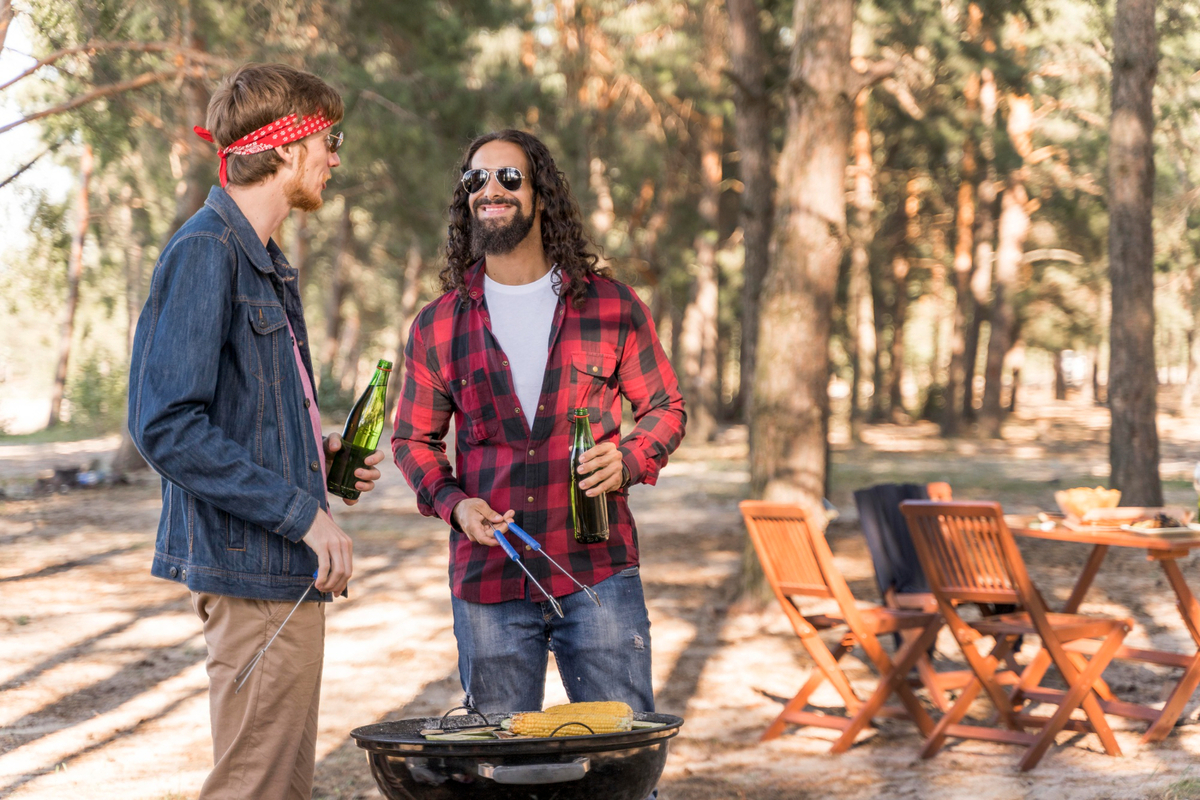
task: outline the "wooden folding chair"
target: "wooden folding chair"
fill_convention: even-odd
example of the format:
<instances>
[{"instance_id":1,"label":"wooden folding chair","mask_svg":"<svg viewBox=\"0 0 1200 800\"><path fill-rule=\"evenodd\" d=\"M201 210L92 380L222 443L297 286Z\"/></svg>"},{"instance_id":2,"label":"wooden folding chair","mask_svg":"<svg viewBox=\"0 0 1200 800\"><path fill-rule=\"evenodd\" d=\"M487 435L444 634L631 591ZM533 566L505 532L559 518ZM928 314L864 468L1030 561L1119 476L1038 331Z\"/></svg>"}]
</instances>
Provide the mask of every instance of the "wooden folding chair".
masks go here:
<instances>
[{"instance_id":1,"label":"wooden folding chair","mask_svg":"<svg viewBox=\"0 0 1200 800\"><path fill-rule=\"evenodd\" d=\"M928 759L940 749L948 736L1028 745L1019 765L1022 771L1033 769L1062 729L1095 732L1109 755L1120 755L1120 749L1100 707L1098 695L1103 672L1132 626L1132 620L1049 612L1033 584L998 503L905 501L901 505L931 589L951 632L961 648L975 676L926 740L920 756ZM1019 636L1036 635L1069 687L1065 693L1049 693L1059 705L1051 717L1030 714L1026 692L1035 690L1041 674L1027 669L1008 693L997 673ZM967 711L981 690L986 692L1006 729L960 724ZM957 611L961 603L993 604L1015 602L1020 610L966 622ZM1090 661L1064 649L1064 643L1086 639L1102 639ZM981 654L975 643L987 635L996 642L987 656ZM1087 720L1071 719L1072 712L1081 705ZM1041 727L1037 733L1024 729Z\"/></svg>"},{"instance_id":2,"label":"wooden folding chair","mask_svg":"<svg viewBox=\"0 0 1200 800\"><path fill-rule=\"evenodd\" d=\"M837 570L823 532L815 530L804 510L794 505L744 501L739 506L767 580L798 636L818 668L762 735L761 742L778 737L788 722L843 731L830 750L838 754L850 748L856 737L877 715L912 719L924 736L933 732L933 722L908 685L908 673L934 641L942 623L938 614L878 607L860 608L841 573ZM860 646L881 676L873 694L864 702L855 692L838 663L842 656L855 645ZM810 696L827 680L842 698L848 716L805 711ZM907 640L892 660L877 639L880 634L918 629L920 634ZM792 599L797 596L835 600L838 610L825 614L804 614ZM818 631L844 627L846 631L832 652L819 636ZM885 705L892 693L898 697L903 707Z\"/></svg>"}]
</instances>

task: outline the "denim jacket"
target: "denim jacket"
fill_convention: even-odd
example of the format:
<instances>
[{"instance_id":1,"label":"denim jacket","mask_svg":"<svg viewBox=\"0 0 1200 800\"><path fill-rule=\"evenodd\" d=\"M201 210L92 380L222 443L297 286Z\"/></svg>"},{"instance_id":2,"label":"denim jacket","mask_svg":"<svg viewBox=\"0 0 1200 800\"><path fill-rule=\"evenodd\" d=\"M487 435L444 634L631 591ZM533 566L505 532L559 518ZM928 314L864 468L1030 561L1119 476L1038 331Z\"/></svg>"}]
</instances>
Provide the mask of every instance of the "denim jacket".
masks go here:
<instances>
[{"instance_id":1,"label":"denim jacket","mask_svg":"<svg viewBox=\"0 0 1200 800\"><path fill-rule=\"evenodd\" d=\"M162 508L151 574L187 585L190 590L251 599L294 600L302 594L318 565L314 551L301 541L318 512L327 508L325 480L287 324L289 319L311 380L312 367L295 271L272 240L265 247L242 212L224 190L213 186L205 204L168 242L154 270L149 296L139 318L132 350L128 404L129 431L139 451L162 478ZM323 599L313 591L307 599Z\"/></svg>"}]
</instances>

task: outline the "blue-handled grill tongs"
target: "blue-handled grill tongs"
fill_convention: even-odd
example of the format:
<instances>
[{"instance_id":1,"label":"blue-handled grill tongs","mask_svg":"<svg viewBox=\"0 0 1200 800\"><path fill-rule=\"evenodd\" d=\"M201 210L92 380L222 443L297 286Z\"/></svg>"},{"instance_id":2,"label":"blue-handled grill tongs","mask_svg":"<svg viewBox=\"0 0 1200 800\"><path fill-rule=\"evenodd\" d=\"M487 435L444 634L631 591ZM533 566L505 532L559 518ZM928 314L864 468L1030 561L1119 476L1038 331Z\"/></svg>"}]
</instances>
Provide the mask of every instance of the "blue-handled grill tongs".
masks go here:
<instances>
[{"instance_id":1,"label":"blue-handled grill tongs","mask_svg":"<svg viewBox=\"0 0 1200 800\"><path fill-rule=\"evenodd\" d=\"M555 613L561 618L565 618L561 605L537 580L529 571L521 560L519 555L500 530L493 525L495 535L500 545L509 558L519 566L534 584L548 599Z\"/></svg>"},{"instance_id":2,"label":"blue-handled grill tongs","mask_svg":"<svg viewBox=\"0 0 1200 800\"><path fill-rule=\"evenodd\" d=\"M597 607L602 606L597 593L590 587L583 585L569 572L545 552L538 541L513 522L508 522L508 530L514 533L531 549L540 553L555 567L575 583L580 589L584 591ZM502 543L507 544L498 530L496 530L498 537Z\"/></svg>"}]
</instances>

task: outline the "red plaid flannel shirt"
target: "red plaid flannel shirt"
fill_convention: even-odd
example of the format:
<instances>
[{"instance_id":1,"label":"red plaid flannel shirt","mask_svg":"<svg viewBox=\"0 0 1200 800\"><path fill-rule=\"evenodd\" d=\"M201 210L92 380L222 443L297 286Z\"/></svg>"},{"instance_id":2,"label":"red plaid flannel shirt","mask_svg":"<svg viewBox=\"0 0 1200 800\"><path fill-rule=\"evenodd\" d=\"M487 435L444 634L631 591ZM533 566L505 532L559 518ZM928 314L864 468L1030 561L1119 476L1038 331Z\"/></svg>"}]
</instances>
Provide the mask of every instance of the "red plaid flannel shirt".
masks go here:
<instances>
[{"instance_id":1,"label":"red plaid flannel shirt","mask_svg":"<svg viewBox=\"0 0 1200 800\"><path fill-rule=\"evenodd\" d=\"M517 397L506 357L492 334L484 296L482 260L467 275L469 300L464 304L457 293L447 293L424 308L413 323L405 353L406 372L391 441L396 463L415 492L420 512L450 523L450 581L453 595L470 602L493 603L522 598L544 599L535 588L527 595L527 578L500 548L476 544L454 526L450 514L459 501L479 496L497 511L515 510L515 520L584 585L592 585L639 563L636 530L624 489L608 493L610 537L604 544L577 544L568 520L568 485L571 433L570 408L588 407L596 442L617 442L632 482L652 483L683 436L686 417L677 379L656 335L648 309L627 285L591 275L585 309L579 310L561 299L553 322L545 377L532 432ZM510 534L528 569L551 595L562 596L577 591L576 585ZM456 467L451 470L444 440L452 415L456 424ZM631 402L635 425L621 438L622 395Z\"/></svg>"}]
</instances>

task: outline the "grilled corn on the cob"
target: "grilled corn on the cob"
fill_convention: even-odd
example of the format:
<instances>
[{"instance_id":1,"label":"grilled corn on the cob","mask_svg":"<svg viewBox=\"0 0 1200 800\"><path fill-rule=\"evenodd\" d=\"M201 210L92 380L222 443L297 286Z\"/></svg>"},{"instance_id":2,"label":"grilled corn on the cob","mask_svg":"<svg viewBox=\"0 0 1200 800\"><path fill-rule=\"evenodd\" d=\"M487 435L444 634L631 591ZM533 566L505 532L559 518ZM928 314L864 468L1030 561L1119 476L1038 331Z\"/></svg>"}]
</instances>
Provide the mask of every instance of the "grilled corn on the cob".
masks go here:
<instances>
[{"instance_id":1,"label":"grilled corn on the cob","mask_svg":"<svg viewBox=\"0 0 1200 800\"><path fill-rule=\"evenodd\" d=\"M632 720L632 708L627 704L620 701L594 701L592 702L580 702L557 705L544 709L543 713L552 714L566 713L579 714L609 714L620 717L628 717Z\"/></svg>"},{"instance_id":2,"label":"grilled corn on the cob","mask_svg":"<svg viewBox=\"0 0 1200 800\"><path fill-rule=\"evenodd\" d=\"M554 736L572 736L630 731L632 727L632 711L626 703L581 703L556 706L541 712L529 712L514 714L509 729L514 733L525 736L545 737Z\"/></svg>"}]
</instances>

